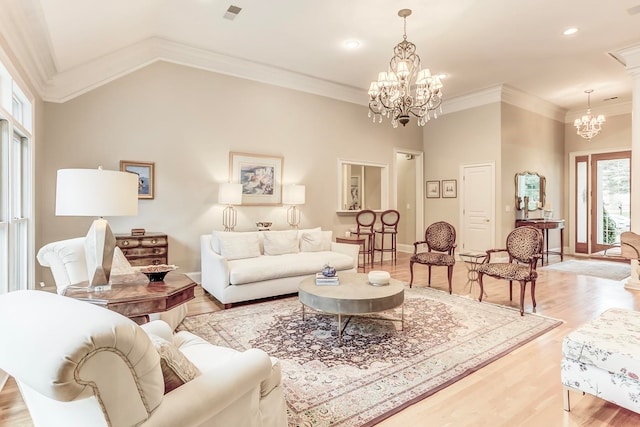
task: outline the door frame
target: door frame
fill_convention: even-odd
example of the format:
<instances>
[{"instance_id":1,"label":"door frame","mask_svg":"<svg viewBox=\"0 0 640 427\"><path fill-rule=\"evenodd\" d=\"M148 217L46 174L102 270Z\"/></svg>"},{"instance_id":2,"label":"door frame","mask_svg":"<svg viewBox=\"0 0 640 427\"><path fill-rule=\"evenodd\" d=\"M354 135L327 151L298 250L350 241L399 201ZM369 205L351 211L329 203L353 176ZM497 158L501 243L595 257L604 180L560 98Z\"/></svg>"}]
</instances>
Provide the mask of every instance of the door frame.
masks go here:
<instances>
[{"instance_id":1,"label":"door frame","mask_svg":"<svg viewBox=\"0 0 640 427\"><path fill-rule=\"evenodd\" d=\"M568 174L569 186L569 196L566 202L568 205L568 218L575 219L577 214L575 205L576 197L576 157L585 156L589 156L589 163L587 168L588 174L589 186L591 186L591 156L597 154L625 152L630 151L629 147L619 147L615 148L577 151L569 153L569 169ZM575 249L576 233L576 222L572 220L568 225L567 229L568 235L568 240L569 248L564 252L580 257L589 257L591 254L576 253ZM587 234L587 247L591 248L591 225ZM590 193L594 190L590 188L588 196L588 206L591 207L591 202L592 196ZM589 212L589 225L591 220L591 212ZM632 154L632 162L633 160L633 152Z\"/></svg>"},{"instance_id":2,"label":"door frame","mask_svg":"<svg viewBox=\"0 0 640 427\"><path fill-rule=\"evenodd\" d=\"M489 194L491 198L490 239L489 248L496 248L496 192L496 176L495 171L496 167L494 162L488 162L486 163L480 163L464 164L460 165L459 178L460 185L459 192L460 199L459 204L459 223L460 225L459 248L463 248L465 241L464 214L465 187L466 185L464 178L465 174L465 169L479 167L489 167L491 175L491 186Z\"/></svg>"},{"instance_id":3,"label":"door frame","mask_svg":"<svg viewBox=\"0 0 640 427\"><path fill-rule=\"evenodd\" d=\"M424 201L423 197L424 191L424 154L422 151L393 147L393 166L392 183L394 191L393 198L393 207L398 210L398 177L397 154L409 154L415 156L416 174L416 180L415 209L416 213L415 224L415 231L416 235L414 237L415 241L422 240L424 233ZM402 244L397 244L397 250L401 252L413 253L413 246Z\"/></svg>"}]
</instances>

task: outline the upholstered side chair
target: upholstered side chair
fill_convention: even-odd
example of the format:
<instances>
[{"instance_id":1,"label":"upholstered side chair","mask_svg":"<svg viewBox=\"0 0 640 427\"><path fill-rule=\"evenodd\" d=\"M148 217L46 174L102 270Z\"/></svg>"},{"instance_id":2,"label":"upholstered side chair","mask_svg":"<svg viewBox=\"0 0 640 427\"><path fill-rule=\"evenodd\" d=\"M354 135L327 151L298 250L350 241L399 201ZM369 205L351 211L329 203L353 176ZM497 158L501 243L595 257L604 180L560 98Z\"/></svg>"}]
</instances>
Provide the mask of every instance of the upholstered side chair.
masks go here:
<instances>
[{"instance_id":1,"label":"upholstered side chair","mask_svg":"<svg viewBox=\"0 0 640 427\"><path fill-rule=\"evenodd\" d=\"M410 260L410 287L412 287L414 276L413 266L416 263L428 266L428 285L431 286L431 270L432 266L445 266L448 270L448 277L449 293L452 294L452 278L455 261L454 253L456 246L456 230L451 224L441 221L432 224L426 229L424 241L419 241L414 243L414 252ZM427 252L418 252L418 248L422 245L427 245Z\"/></svg>"},{"instance_id":2,"label":"upholstered side chair","mask_svg":"<svg viewBox=\"0 0 640 427\"><path fill-rule=\"evenodd\" d=\"M110 426L182 426L287 427L286 406L282 387L280 362L258 349L250 349L243 352L214 345L187 331L173 332L165 322L158 320L141 326L116 312L91 304L45 291L12 291L0 296L0 368L15 378L35 426Z\"/></svg>"},{"instance_id":3,"label":"upholstered side chair","mask_svg":"<svg viewBox=\"0 0 640 427\"><path fill-rule=\"evenodd\" d=\"M512 302L512 283L517 280L520 284L520 314L524 315L524 298L527 282L531 283L532 312L536 312L535 289L536 282L538 275L536 268L537 264L542 255L543 236L539 229L530 226L516 227L506 238L506 249L491 249L487 251L487 256L484 263L478 266L478 280L480 288L479 301L482 301L484 289L483 276L488 276L509 281L509 297ZM508 262L491 262L491 255L505 251L508 255Z\"/></svg>"}]
</instances>

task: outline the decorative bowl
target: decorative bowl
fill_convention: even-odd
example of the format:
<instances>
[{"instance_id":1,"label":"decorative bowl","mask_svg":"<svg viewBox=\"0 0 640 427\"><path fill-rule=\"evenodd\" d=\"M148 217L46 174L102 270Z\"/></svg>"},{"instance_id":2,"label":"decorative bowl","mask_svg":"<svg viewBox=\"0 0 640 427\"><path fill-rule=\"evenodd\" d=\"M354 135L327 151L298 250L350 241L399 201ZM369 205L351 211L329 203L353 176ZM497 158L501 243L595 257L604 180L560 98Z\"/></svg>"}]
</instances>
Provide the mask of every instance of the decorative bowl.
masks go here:
<instances>
[{"instance_id":1,"label":"decorative bowl","mask_svg":"<svg viewBox=\"0 0 640 427\"><path fill-rule=\"evenodd\" d=\"M370 284L374 286L378 286L389 285L390 275L387 271L381 271L373 270L368 273L368 279Z\"/></svg>"},{"instance_id":2,"label":"decorative bowl","mask_svg":"<svg viewBox=\"0 0 640 427\"><path fill-rule=\"evenodd\" d=\"M158 282L163 281L167 273L174 270L178 268L178 267L174 265L159 264L157 265L151 265L139 267L138 270L147 276L150 282Z\"/></svg>"},{"instance_id":3,"label":"decorative bowl","mask_svg":"<svg viewBox=\"0 0 640 427\"><path fill-rule=\"evenodd\" d=\"M272 226L272 222L268 222L265 221L261 222L257 222L256 225L259 228L268 228Z\"/></svg>"}]
</instances>

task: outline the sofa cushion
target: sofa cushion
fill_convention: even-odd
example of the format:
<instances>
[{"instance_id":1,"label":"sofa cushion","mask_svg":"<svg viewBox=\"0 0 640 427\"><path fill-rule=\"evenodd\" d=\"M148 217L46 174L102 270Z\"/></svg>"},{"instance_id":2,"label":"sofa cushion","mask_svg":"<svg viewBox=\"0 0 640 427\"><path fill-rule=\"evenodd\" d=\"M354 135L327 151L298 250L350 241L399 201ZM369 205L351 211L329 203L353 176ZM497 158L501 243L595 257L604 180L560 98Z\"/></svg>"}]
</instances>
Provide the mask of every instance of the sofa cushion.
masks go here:
<instances>
[{"instance_id":1,"label":"sofa cushion","mask_svg":"<svg viewBox=\"0 0 640 427\"><path fill-rule=\"evenodd\" d=\"M255 258L234 260L228 262L230 285L239 285L287 277L311 275L321 271L324 264L329 264L339 271L353 269L353 259L349 256L341 253L329 251L320 251L318 252L303 252L273 256L266 256Z\"/></svg>"},{"instance_id":2,"label":"sofa cushion","mask_svg":"<svg viewBox=\"0 0 640 427\"><path fill-rule=\"evenodd\" d=\"M315 252L323 250L323 235L321 229L316 231L311 231L303 232L300 237L300 250L303 252Z\"/></svg>"},{"instance_id":3,"label":"sofa cushion","mask_svg":"<svg viewBox=\"0 0 640 427\"><path fill-rule=\"evenodd\" d=\"M299 252L298 235L297 230L290 230L286 231L271 231L263 233L264 255L277 255L290 254Z\"/></svg>"},{"instance_id":4,"label":"sofa cushion","mask_svg":"<svg viewBox=\"0 0 640 427\"><path fill-rule=\"evenodd\" d=\"M254 232L241 233L223 232L214 232L212 239L212 249L229 260L251 258L261 256L258 233Z\"/></svg>"},{"instance_id":5,"label":"sofa cushion","mask_svg":"<svg viewBox=\"0 0 640 427\"><path fill-rule=\"evenodd\" d=\"M160 357L161 368L165 384L165 394L171 391L185 383L190 381L201 373L198 368L180 351L176 345L154 334L148 334L149 337Z\"/></svg>"}]
</instances>

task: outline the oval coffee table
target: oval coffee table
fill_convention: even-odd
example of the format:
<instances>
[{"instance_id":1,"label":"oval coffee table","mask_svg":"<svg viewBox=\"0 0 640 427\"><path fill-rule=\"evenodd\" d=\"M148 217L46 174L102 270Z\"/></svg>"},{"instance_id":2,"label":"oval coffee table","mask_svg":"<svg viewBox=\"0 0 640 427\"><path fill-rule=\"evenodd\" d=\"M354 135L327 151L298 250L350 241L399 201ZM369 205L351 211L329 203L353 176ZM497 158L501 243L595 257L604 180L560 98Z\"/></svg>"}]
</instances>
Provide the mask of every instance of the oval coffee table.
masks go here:
<instances>
[{"instance_id":1,"label":"oval coffee table","mask_svg":"<svg viewBox=\"0 0 640 427\"><path fill-rule=\"evenodd\" d=\"M338 335L339 343L342 344L342 334L353 315L366 315L380 312L402 306L400 319L389 317L375 317L379 319L401 322L401 330L403 329L404 315L403 305L404 299L404 286L402 282L391 278L389 285L377 286L369 284L367 273L339 273L339 285L316 285L315 277L306 278L301 283L299 289L299 299L303 306L302 315L305 320L305 307L324 313L338 316ZM349 316L347 322L342 327L342 316Z\"/></svg>"}]
</instances>

